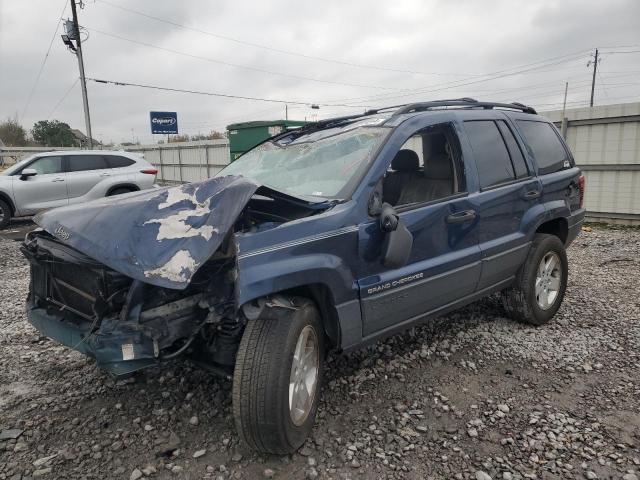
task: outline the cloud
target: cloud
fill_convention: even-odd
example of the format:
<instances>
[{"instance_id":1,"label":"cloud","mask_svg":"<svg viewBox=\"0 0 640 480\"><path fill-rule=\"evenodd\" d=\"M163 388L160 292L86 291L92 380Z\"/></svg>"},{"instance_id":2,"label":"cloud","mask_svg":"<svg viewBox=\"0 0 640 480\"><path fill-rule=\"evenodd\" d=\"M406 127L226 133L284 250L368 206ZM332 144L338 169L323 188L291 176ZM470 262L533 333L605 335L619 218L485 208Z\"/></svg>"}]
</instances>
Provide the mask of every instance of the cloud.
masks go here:
<instances>
[{"instance_id":1,"label":"cloud","mask_svg":"<svg viewBox=\"0 0 640 480\"><path fill-rule=\"evenodd\" d=\"M515 2L511 0L461 1L429 0L296 2L280 0L268 2L205 2L193 0L175 2L107 0L112 3L177 23L258 44L343 62L434 74L423 75L364 68L264 50L170 25L116 8L100 0L87 0L79 13L81 25L88 28L89 37L84 46L87 76L185 89L321 103L366 98L361 102L382 105L437 98L466 96L531 103L541 109L557 107L562 100L565 81L569 81L569 105L588 100L590 76L588 50L598 47L636 45L640 51L640 3L635 0ZM207 132L235 121L284 117L284 105L104 85L88 82L94 137L121 142L134 136L145 142L152 141L148 118L149 110L177 110L181 129L185 133ZM65 1L37 0L26 2L0 2L0 116L21 115ZM27 127L47 116L77 78L77 61L55 37L43 74L22 123ZM640 100L640 54L604 54L596 96L598 103ZM576 52L582 55L531 72L439 91L428 91L480 78L469 76L494 72ZM85 130L78 85L59 106L53 117ZM291 106L290 118L347 114L355 109L323 107L320 111ZM202 60L108 36L98 31L196 56L275 72L271 74ZM334 83L368 85L358 87L291 78L307 77ZM422 89L422 93L406 97L406 90Z\"/></svg>"}]
</instances>

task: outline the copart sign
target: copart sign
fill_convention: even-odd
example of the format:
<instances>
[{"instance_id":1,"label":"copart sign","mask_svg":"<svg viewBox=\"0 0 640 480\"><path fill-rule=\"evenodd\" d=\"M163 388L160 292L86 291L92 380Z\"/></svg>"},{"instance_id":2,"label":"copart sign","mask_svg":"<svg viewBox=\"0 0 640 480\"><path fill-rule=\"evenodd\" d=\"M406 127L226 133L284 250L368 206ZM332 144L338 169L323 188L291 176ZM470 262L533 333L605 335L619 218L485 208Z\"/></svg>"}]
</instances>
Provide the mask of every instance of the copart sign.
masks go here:
<instances>
[{"instance_id":1,"label":"copart sign","mask_svg":"<svg viewBox=\"0 0 640 480\"><path fill-rule=\"evenodd\" d=\"M178 134L178 129L177 112L152 112L150 114L151 134Z\"/></svg>"}]
</instances>

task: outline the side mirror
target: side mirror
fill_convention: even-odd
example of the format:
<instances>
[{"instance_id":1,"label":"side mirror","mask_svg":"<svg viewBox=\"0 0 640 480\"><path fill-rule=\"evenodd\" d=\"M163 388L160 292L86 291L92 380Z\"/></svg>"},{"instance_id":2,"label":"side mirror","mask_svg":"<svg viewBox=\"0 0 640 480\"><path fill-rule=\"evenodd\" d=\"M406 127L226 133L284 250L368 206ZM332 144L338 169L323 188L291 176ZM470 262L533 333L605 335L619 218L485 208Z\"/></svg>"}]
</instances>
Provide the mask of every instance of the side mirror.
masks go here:
<instances>
[{"instance_id":1,"label":"side mirror","mask_svg":"<svg viewBox=\"0 0 640 480\"><path fill-rule=\"evenodd\" d=\"M380 229L384 232L391 232L396 230L399 222L399 217L397 213L392 206L387 203L383 203L379 219Z\"/></svg>"},{"instance_id":2,"label":"side mirror","mask_svg":"<svg viewBox=\"0 0 640 480\"><path fill-rule=\"evenodd\" d=\"M26 168L21 171L20 178L22 180L26 180L30 177L32 177L38 174L37 170L30 168Z\"/></svg>"},{"instance_id":3,"label":"side mirror","mask_svg":"<svg viewBox=\"0 0 640 480\"><path fill-rule=\"evenodd\" d=\"M383 203L379 221L380 229L386 234L382 248L382 262L385 267L390 268L398 268L406 265L411 255L413 240L413 236L397 213L391 205Z\"/></svg>"}]
</instances>

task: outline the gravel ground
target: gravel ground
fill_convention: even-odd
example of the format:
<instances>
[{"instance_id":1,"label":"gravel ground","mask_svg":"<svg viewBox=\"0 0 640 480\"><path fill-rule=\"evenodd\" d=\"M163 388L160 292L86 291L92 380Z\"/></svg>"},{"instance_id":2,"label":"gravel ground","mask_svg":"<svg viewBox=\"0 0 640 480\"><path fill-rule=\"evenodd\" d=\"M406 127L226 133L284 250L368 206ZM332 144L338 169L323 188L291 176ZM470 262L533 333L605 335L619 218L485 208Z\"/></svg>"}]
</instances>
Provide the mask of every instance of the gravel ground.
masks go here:
<instances>
[{"instance_id":1,"label":"gravel ground","mask_svg":"<svg viewBox=\"0 0 640 480\"><path fill-rule=\"evenodd\" d=\"M453 479L586 478L638 480L640 472L640 231L594 229L583 233L569 251L571 269L567 297L554 322L538 329L508 321L496 300L488 299L360 352L330 357L326 387L313 435L297 454L285 457L259 457L238 443L231 414L230 382L215 378L184 361L177 361L123 381L115 381L82 355L40 337L26 322L23 309L29 272L15 242L0 241L0 479L51 478L181 479L186 478L360 478Z\"/></svg>"}]
</instances>

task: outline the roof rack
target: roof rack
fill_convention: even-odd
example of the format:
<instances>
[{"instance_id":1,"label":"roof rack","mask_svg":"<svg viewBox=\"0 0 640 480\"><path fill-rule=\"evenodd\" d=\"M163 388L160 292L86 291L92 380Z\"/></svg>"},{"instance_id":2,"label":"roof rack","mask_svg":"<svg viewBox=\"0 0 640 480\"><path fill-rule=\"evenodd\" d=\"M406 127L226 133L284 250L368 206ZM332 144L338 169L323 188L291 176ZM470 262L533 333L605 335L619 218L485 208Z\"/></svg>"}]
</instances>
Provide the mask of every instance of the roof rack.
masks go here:
<instances>
[{"instance_id":1,"label":"roof rack","mask_svg":"<svg viewBox=\"0 0 640 480\"><path fill-rule=\"evenodd\" d=\"M502 108L522 111L523 113L537 114L534 108L516 102L512 103L481 102L472 98L466 98L414 103L401 106L392 114L395 116L412 112L422 111L436 108L447 107L480 108L485 109Z\"/></svg>"}]
</instances>

